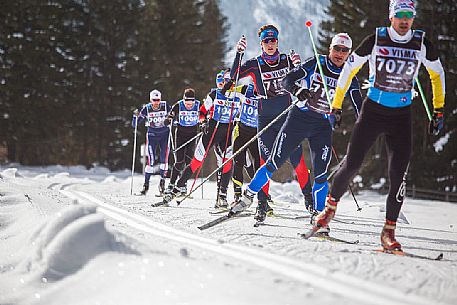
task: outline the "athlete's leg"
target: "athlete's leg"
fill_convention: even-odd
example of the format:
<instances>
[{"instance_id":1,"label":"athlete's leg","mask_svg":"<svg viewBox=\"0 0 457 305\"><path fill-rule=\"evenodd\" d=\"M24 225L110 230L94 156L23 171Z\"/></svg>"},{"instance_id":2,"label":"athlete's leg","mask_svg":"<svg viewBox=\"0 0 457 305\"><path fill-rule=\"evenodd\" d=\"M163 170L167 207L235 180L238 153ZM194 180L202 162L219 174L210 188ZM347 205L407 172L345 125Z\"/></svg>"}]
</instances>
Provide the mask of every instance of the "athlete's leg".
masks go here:
<instances>
[{"instance_id":1,"label":"athlete's leg","mask_svg":"<svg viewBox=\"0 0 457 305\"><path fill-rule=\"evenodd\" d=\"M361 113L356 123L355 123L347 149L346 158L341 167L335 175L330 192L331 197L338 201L346 191L351 180L360 168L366 154L377 138L383 131L382 126L378 124L378 115L369 109L373 102L369 100L365 100L363 104Z\"/></svg>"},{"instance_id":2,"label":"athlete's leg","mask_svg":"<svg viewBox=\"0 0 457 305\"><path fill-rule=\"evenodd\" d=\"M158 143L160 151L159 159L160 165L160 174L162 179L165 179L167 174L168 168L168 164L169 148L168 143L169 145L169 130L167 130L167 132L160 134Z\"/></svg>"},{"instance_id":3,"label":"athlete's leg","mask_svg":"<svg viewBox=\"0 0 457 305\"><path fill-rule=\"evenodd\" d=\"M332 130L326 119L322 120L320 124L316 123L313 129L313 135L308 138L310 147L312 163L313 163L314 178L314 182L312 190L314 206L314 210L321 212L325 208L325 203L328 191L327 170L331 160L332 150Z\"/></svg>"},{"instance_id":4,"label":"athlete's leg","mask_svg":"<svg viewBox=\"0 0 457 305\"><path fill-rule=\"evenodd\" d=\"M399 117L390 121L390 129L385 138L387 147L388 167L390 186L386 204L386 218L387 220L396 222L402 206L405 193L407 168L410 161L412 140L411 135L411 117L407 115L406 117Z\"/></svg>"},{"instance_id":5,"label":"athlete's leg","mask_svg":"<svg viewBox=\"0 0 457 305\"><path fill-rule=\"evenodd\" d=\"M306 130L304 130L304 126L302 118L303 113L295 107L289 114L284 124L280 130L277 136L272 149L271 154L266 163L259 168L248 187L249 190L255 193L260 191L263 186L270 180L274 172L279 168L280 168L290 155L297 147L306 136Z\"/></svg>"},{"instance_id":6,"label":"athlete's leg","mask_svg":"<svg viewBox=\"0 0 457 305\"><path fill-rule=\"evenodd\" d=\"M295 171L302 193L305 197L311 195L311 188L310 171L306 165L303 154L303 148L301 144L300 144L295 151L292 152L290 156L290 161Z\"/></svg>"}]
</instances>

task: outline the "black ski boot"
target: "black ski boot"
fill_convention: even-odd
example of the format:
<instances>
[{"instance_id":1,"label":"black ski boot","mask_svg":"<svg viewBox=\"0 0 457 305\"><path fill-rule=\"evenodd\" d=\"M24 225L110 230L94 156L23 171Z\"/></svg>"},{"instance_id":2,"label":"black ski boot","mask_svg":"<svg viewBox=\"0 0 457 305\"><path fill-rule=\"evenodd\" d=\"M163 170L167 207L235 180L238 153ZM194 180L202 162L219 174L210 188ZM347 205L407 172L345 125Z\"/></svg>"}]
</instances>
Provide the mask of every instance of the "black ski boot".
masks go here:
<instances>
[{"instance_id":1,"label":"black ski boot","mask_svg":"<svg viewBox=\"0 0 457 305\"><path fill-rule=\"evenodd\" d=\"M267 201L259 201L256 211L256 215L254 217L255 220L259 223L264 221L267 215L268 208L268 204Z\"/></svg>"},{"instance_id":2,"label":"black ski boot","mask_svg":"<svg viewBox=\"0 0 457 305\"><path fill-rule=\"evenodd\" d=\"M143 187L142 191L139 193L142 195L146 195L149 189L149 184L144 184Z\"/></svg>"}]
</instances>

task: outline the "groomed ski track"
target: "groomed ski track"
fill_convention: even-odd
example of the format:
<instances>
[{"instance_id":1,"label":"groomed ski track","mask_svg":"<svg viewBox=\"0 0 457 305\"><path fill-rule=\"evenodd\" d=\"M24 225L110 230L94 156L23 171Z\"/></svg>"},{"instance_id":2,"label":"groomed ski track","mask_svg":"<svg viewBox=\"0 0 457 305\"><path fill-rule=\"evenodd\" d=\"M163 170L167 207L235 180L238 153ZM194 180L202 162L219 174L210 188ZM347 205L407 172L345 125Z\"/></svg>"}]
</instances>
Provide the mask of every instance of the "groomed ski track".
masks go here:
<instances>
[{"instance_id":1,"label":"groomed ski track","mask_svg":"<svg viewBox=\"0 0 457 305\"><path fill-rule=\"evenodd\" d=\"M396 289L354 277L330 268L300 260L294 259L255 249L250 247L203 237L196 234L192 234L155 221L145 216L117 207L111 202L99 199L85 192L69 189L60 190L65 196L83 203L94 204L98 206L98 211L110 218L138 230L149 234L205 250L256 266L290 278L296 281L307 284L354 301L361 304L431 304L435 302Z\"/></svg>"}]
</instances>

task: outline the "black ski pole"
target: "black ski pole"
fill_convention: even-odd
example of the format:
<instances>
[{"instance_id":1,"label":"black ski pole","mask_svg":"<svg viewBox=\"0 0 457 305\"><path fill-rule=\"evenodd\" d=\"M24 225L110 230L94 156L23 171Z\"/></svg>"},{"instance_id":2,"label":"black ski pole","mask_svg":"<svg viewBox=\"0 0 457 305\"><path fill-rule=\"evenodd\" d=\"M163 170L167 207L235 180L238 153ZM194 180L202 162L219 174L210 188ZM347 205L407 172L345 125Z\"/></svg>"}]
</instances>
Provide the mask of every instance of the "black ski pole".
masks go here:
<instances>
[{"instance_id":1,"label":"black ski pole","mask_svg":"<svg viewBox=\"0 0 457 305\"><path fill-rule=\"evenodd\" d=\"M351 186L349 184L349 189L356 205L357 207L357 211L361 211L362 209L359 205L357 200L355 196ZM338 163L339 163L339 159L337 154L333 146L332 145L332 150L335 157ZM341 168L343 162L346 157L346 155L340 165Z\"/></svg>"}]
</instances>

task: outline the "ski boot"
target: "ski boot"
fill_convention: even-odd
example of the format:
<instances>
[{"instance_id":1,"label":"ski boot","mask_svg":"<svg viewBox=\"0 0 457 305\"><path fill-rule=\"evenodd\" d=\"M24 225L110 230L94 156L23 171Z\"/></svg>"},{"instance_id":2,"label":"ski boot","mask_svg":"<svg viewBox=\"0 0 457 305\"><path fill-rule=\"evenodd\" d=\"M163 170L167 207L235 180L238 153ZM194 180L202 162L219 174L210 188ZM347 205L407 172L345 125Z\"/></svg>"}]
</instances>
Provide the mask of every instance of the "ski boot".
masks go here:
<instances>
[{"instance_id":1,"label":"ski boot","mask_svg":"<svg viewBox=\"0 0 457 305\"><path fill-rule=\"evenodd\" d=\"M395 236L396 222L392 221L386 219L383 229L381 233L381 243L384 250L387 251L401 250L401 245L397 240L396 242Z\"/></svg>"},{"instance_id":2,"label":"ski boot","mask_svg":"<svg viewBox=\"0 0 457 305\"><path fill-rule=\"evenodd\" d=\"M166 203L167 203L171 202L174 198L182 196L186 194L186 188L184 187L174 187L172 191L169 194L168 192L164 194L163 198L163 202Z\"/></svg>"},{"instance_id":3,"label":"ski boot","mask_svg":"<svg viewBox=\"0 0 457 305\"><path fill-rule=\"evenodd\" d=\"M268 194L268 196L266 202L266 215L269 216L273 216L274 212L273 208L270 206L274 204L273 199L272 201L271 195ZM260 203L259 204L260 206Z\"/></svg>"},{"instance_id":4,"label":"ski boot","mask_svg":"<svg viewBox=\"0 0 457 305\"><path fill-rule=\"evenodd\" d=\"M227 195L228 194L224 193L220 192L215 204L214 208L219 209L226 209L228 208Z\"/></svg>"},{"instance_id":5,"label":"ski boot","mask_svg":"<svg viewBox=\"0 0 457 305\"><path fill-rule=\"evenodd\" d=\"M258 205L256 209L256 213L254 217L254 218L257 222L258 223L263 223L267 215L268 209L268 205L267 201L259 201Z\"/></svg>"},{"instance_id":6,"label":"ski boot","mask_svg":"<svg viewBox=\"0 0 457 305\"><path fill-rule=\"evenodd\" d=\"M240 186L236 185L234 187L234 202L231 204L233 205L241 200L242 196L242 188Z\"/></svg>"},{"instance_id":7,"label":"ski boot","mask_svg":"<svg viewBox=\"0 0 457 305\"><path fill-rule=\"evenodd\" d=\"M169 184L167 188L164 192L164 195L167 194L173 193L172 192L175 187L174 184Z\"/></svg>"},{"instance_id":8,"label":"ski boot","mask_svg":"<svg viewBox=\"0 0 457 305\"><path fill-rule=\"evenodd\" d=\"M333 198L329 195L327 197L326 205L324 209L321 213L316 216L314 224L313 229L314 232L318 232L321 228L327 228L329 223L333 219L335 215L338 202Z\"/></svg>"},{"instance_id":9,"label":"ski boot","mask_svg":"<svg viewBox=\"0 0 457 305\"><path fill-rule=\"evenodd\" d=\"M149 184L144 184L143 187L142 191L139 193L142 195L146 195L149 189Z\"/></svg>"},{"instance_id":10,"label":"ski boot","mask_svg":"<svg viewBox=\"0 0 457 305\"><path fill-rule=\"evenodd\" d=\"M243 194L243 196L238 202L234 202L230 209L229 215L230 214L238 214L242 212L248 208L252 205L254 199L255 193L251 191L248 189L246 189Z\"/></svg>"},{"instance_id":11,"label":"ski boot","mask_svg":"<svg viewBox=\"0 0 457 305\"><path fill-rule=\"evenodd\" d=\"M165 179L161 178L163 179L160 179L159 186L159 195L162 196L163 196L165 189Z\"/></svg>"}]
</instances>

